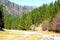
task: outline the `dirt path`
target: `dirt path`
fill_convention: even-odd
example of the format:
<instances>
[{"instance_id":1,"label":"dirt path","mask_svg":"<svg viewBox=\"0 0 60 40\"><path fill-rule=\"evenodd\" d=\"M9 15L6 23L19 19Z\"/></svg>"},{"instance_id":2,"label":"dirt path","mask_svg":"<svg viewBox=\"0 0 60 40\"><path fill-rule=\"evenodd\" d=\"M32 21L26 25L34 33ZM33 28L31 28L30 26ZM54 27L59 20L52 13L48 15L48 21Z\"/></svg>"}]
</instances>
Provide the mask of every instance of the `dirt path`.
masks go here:
<instances>
[{"instance_id":1,"label":"dirt path","mask_svg":"<svg viewBox=\"0 0 60 40\"><path fill-rule=\"evenodd\" d=\"M59 40L60 38L60 34L54 33L54 32L42 31L28 31L16 30L5 30L7 31L2 31L4 32L0 31L0 40Z\"/></svg>"}]
</instances>

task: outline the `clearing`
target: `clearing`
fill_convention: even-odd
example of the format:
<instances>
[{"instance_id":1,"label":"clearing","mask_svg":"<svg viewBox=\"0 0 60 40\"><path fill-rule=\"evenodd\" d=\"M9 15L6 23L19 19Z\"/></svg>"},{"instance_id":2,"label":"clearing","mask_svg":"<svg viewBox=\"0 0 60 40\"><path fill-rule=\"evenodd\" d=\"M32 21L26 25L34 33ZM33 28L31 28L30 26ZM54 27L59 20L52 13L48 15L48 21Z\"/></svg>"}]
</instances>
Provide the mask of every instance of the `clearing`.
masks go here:
<instances>
[{"instance_id":1,"label":"clearing","mask_svg":"<svg viewBox=\"0 0 60 40\"><path fill-rule=\"evenodd\" d=\"M60 38L60 34L54 33L54 32L42 31L29 31L17 30L7 30L5 31L0 31L0 40L59 40Z\"/></svg>"}]
</instances>

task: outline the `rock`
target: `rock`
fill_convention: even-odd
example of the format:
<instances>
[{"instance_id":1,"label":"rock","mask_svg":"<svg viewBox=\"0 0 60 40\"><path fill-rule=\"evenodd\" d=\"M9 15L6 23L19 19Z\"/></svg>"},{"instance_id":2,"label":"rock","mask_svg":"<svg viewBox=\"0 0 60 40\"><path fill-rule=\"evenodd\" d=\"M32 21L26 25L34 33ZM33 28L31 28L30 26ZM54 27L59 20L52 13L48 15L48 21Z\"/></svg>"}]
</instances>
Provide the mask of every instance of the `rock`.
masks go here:
<instances>
[{"instance_id":1,"label":"rock","mask_svg":"<svg viewBox=\"0 0 60 40\"><path fill-rule=\"evenodd\" d=\"M33 25L31 27L32 32L33 31L35 31L35 27L37 26Z\"/></svg>"},{"instance_id":2,"label":"rock","mask_svg":"<svg viewBox=\"0 0 60 40\"><path fill-rule=\"evenodd\" d=\"M53 28L51 29L57 32L60 31L60 12L58 13L57 13L50 23L50 27Z\"/></svg>"},{"instance_id":3,"label":"rock","mask_svg":"<svg viewBox=\"0 0 60 40\"><path fill-rule=\"evenodd\" d=\"M42 22L42 30L44 31L48 29L50 28L48 28L49 26L49 20L44 20L46 21Z\"/></svg>"}]
</instances>

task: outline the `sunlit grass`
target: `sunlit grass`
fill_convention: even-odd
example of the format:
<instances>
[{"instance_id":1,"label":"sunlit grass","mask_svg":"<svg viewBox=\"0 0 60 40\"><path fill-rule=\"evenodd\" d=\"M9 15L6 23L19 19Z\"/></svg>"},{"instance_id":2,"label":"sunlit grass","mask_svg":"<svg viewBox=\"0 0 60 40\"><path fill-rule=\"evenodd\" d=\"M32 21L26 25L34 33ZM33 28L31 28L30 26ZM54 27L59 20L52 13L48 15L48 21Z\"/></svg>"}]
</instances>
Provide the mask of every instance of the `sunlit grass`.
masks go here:
<instances>
[{"instance_id":1,"label":"sunlit grass","mask_svg":"<svg viewBox=\"0 0 60 40\"><path fill-rule=\"evenodd\" d=\"M23 32L16 32L4 31L0 31L0 40L40 40L40 38L34 35L30 35L26 37L21 36L23 35Z\"/></svg>"},{"instance_id":2,"label":"sunlit grass","mask_svg":"<svg viewBox=\"0 0 60 40\"><path fill-rule=\"evenodd\" d=\"M26 36L25 40L40 40L43 39L35 35L31 35L27 37Z\"/></svg>"}]
</instances>

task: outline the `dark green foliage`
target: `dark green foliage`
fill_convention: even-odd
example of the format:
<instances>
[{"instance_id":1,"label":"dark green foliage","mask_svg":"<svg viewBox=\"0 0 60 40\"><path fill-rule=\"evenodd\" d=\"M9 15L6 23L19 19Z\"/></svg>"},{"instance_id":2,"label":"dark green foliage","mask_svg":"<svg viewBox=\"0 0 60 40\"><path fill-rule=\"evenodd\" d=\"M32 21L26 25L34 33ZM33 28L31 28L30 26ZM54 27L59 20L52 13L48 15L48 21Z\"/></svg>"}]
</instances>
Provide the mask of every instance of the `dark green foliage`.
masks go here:
<instances>
[{"instance_id":1,"label":"dark green foliage","mask_svg":"<svg viewBox=\"0 0 60 40\"><path fill-rule=\"evenodd\" d=\"M0 11L3 11L2 6L0 3Z\"/></svg>"},{"instance_id":2,"label":"dark green foliage","mask_svg":"<svg viewBox=\"0 0 60 40\"><path fill-rule=\"evenodd\" d=\"M4 26L3 15L3 9L1 3L0 6L0 31L3 31Z\"/></svg>"},{"instance_id":3,"label":"dark green foliage","mask_svg":"<svg viewBox=\"0 0 60 40\"><path fill-rule=\"evenodd\" d=\"M4 16L5 22L4 20L5 24L5 28L10 29L21 29L26 30L30 29L30 26L33 25L33 24L38 26L38 24L44 22L42 21L47 20L51 21L53 17L54 17L56 13L60 11L60 0L57 0L54 4L53 2L48 5L47 4L43 4L41 7L37 8L36 8L30 12L26 13L22 13L22 15L18 16L14 15L16 16L9 14L5 13Z\"/></svg>"},{"instance_id":4,"label":"dark green foliage","mask_svg":"<svg viewBox=\"0 0 60 40\"><path fill-rule=\"evenodd\" d=\"M3 7L1 6L4 6L0 4L0 10L2 13L2 17L4 14L3 15L4 11L3 13Z\"/></svg>"}]
</instances>

